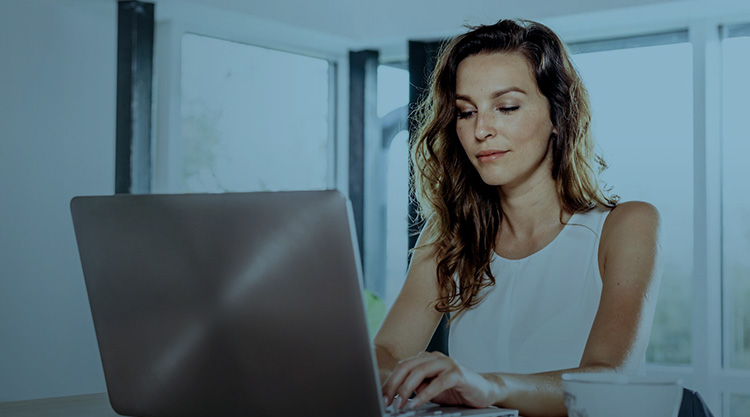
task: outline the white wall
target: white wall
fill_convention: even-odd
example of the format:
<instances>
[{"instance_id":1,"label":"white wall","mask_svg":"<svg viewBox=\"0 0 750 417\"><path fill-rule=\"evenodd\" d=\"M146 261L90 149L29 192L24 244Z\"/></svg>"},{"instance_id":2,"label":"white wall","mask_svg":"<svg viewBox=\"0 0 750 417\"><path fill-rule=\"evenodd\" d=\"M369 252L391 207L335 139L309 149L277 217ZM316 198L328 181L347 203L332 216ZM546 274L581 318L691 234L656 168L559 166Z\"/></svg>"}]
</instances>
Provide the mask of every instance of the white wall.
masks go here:
<instances>
[{"instance_id":1,"label":"white wall","mask_svg":"<svg viewBox=\"0 0 750 417\"><path fill-rule=\"evenodd\" d=\"M105 391L104 382L69 212L69 200L77 194L112 194L114 179L116 57L116 2L107 0L1 0L0 8L0 402Z\"/></svg>"}]
</instances>

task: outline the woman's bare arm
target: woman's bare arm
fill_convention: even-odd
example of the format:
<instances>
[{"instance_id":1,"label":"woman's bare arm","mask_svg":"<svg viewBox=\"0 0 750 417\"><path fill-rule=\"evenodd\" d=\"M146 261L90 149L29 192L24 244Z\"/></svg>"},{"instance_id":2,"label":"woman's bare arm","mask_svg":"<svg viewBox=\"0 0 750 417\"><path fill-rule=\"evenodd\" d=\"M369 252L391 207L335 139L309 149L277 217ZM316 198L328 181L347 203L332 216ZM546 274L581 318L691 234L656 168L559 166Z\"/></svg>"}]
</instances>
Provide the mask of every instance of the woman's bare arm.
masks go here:
<instances>
[{"instance_id":1,"label":"woman's bare arm","mask_svg":"<svg viewBox=\"0 0 750 417\"><path fill-rule=\"evenodd\" d=\"M418 249L414 252L406 279L401 291L393 305L390 309L374 340L375 351L382 382L390 375L390 371L395 367L400 360L416 355L424 351L442 315L434 309L435 302L438 297L438 289L436 277L436 263L433 245L423 247L425 238L424 233L417 243Z\"/></svg>"}]
</instances>

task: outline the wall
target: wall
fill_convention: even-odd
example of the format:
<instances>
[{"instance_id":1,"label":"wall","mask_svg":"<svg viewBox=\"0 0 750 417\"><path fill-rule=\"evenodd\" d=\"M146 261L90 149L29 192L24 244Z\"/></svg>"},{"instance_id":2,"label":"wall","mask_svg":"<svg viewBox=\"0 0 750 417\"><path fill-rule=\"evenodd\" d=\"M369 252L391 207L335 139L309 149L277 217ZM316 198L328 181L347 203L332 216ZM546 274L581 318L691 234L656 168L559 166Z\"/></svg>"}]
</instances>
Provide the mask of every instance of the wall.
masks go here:
<instances>
[{"instance_id":1,"label":"wall","mask_svg":"<svg viewBox=\"0 0 750 417\"><path fill-rule=\"evenodd\" d=\"M116 2L103 0L3 0L0 4L0 185L0 402L105 391L104 382L69 212L69 200L77 194L112 194L114 179L116 48Z\"/></svg>"}]
</instances>

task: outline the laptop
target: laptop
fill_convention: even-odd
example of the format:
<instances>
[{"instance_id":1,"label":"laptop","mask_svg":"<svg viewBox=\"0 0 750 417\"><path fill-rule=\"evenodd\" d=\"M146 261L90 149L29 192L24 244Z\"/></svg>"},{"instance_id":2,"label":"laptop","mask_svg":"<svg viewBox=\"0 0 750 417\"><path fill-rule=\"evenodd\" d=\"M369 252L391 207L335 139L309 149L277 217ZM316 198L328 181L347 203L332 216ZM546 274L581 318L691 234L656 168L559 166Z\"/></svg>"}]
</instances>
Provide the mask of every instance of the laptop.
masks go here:
<instances>
[{"instance_id":1,"label":"laptop","mask_svg":"<svg viewBox=\"0 0 750 417\"><path fill-rule=\"evenodd\" d=\"M350 205L338 191L315 191L171 195L127 195L76 197L71 202L71 211L110 402L118 414L141 417L274 416L378 417L397 414L383 407L373 352L368 334L361 292L361 270ZM492 408L480 410L429 404L407 415L517 416L517 411Z\"/></svg>"}]
</instances>

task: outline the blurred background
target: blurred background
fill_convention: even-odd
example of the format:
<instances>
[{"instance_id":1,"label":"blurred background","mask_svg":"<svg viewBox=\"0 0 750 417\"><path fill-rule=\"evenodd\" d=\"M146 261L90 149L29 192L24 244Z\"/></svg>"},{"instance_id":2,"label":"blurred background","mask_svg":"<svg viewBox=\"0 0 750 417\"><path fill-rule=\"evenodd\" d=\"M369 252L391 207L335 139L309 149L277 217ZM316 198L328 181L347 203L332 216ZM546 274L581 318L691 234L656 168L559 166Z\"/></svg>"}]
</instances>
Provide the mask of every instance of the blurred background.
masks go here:
<instances>
[{"instance_id":1,"label":"blurred background","mask_svg":"<svg viewBox=\"0 0 750 417\"><path fill-rule=\"evenodd\" d=\"M660 0L411 1L293 0L155 0L154 4L150 99L134 99L150 117L141 137L146 164L131 164L132 192L184 193L339 188L354 201L374 328L404 282L409 244L408 149L408 113L440 41L462 32L465 24L492 23L502 18L528 18L546 23L564 39L590 93L598 149L609 165L602 178L622 200L647 200L658 207L664 220L666 265L649 349L647 373L682 377L686 386L699 390L717 416L750 416L750 166L750 133L746 124L750 117L750 2L729 0L664 1ZM118 6L116 0L0 0L0 402L104 392L105 387L67 204L74 195L114 194L118 148L118 47Z\"/></svg>"}]
</instances>

